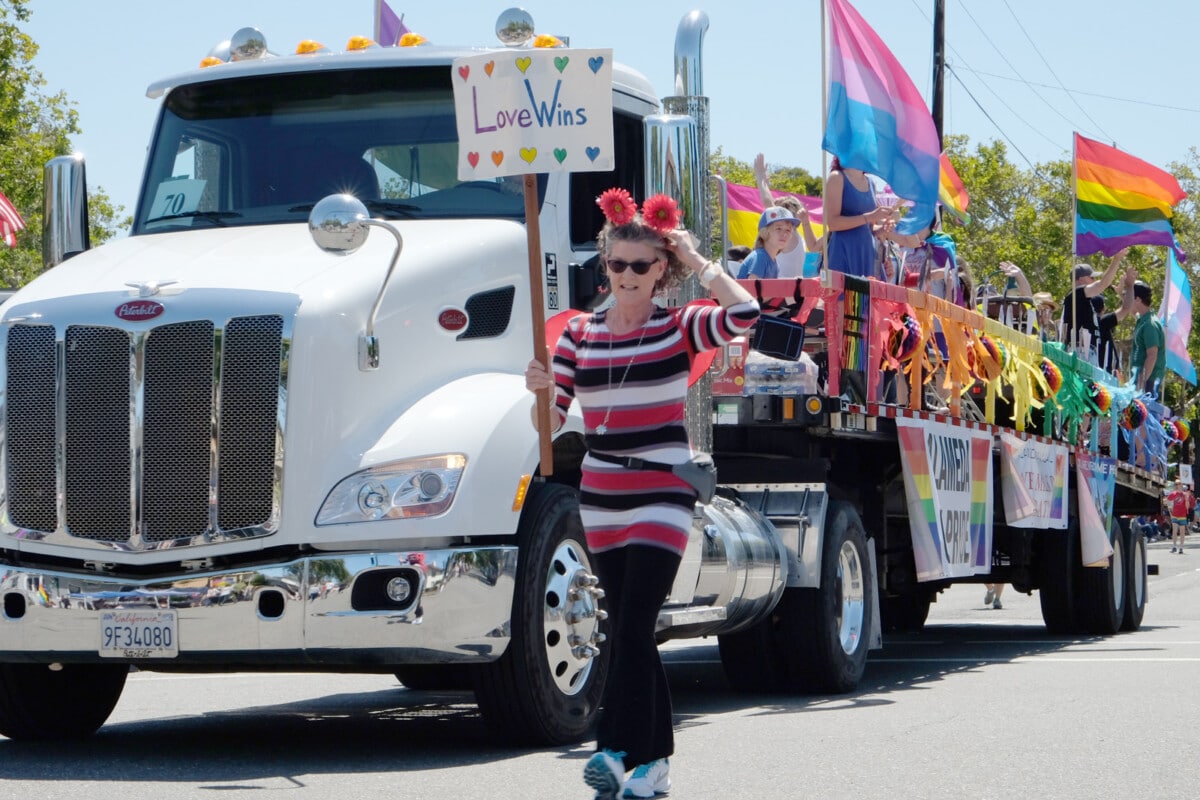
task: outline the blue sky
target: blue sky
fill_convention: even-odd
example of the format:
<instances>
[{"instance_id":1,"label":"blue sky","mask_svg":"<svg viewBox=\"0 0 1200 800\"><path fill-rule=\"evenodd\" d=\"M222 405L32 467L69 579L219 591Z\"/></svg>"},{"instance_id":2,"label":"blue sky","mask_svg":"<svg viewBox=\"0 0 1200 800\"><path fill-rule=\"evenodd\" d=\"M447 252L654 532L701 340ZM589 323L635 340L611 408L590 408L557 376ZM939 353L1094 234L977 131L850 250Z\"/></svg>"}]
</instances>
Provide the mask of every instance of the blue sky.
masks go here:
<instances>
[{"instance_id":1,"label":"blue sky","mask_svg":"<svg viewBox=\"0 0 1200 800\"><path fill-rule=\"evenodd\" d=\"M1200 145L1200 98L1189 53L1200 25L1200 5L1191 0L1143 0L1135 5L1109 0L947 0L948 60L961 81L947 75L946 132L966 134L975 142L1008 137L1017 164L1069 157L1072 130L1111 143L1160 166L1184 158L1190 146ZM22 27L41 47L35 63L47 80L46 92L64 91L77 106L83 131L74 144L87 158L89 183L132 212L158 102L144 97L152 80L194 68L211 47L245 25L260 27L275 52L289 52L306 37L340 49L353 34L372 35L373 0L209 0L197 3L132 0L32 0L32 19ZM704 61L705 93L711 98L713 146L749 162L761 150L771 164L821 170L820 0L786 2L635 0L584 3L526 2L540 32L568 35L574 47L613 47L615 57L646 74L661 95L671 93L674 32L680 18L696 7L710 18ZM930 90L932 0L855 0L854 5L891 48L927 98ZM390 0L408 26L438 44L493 45L495 19L507 4L470 0Z\"/></svg>"}]
</instances>

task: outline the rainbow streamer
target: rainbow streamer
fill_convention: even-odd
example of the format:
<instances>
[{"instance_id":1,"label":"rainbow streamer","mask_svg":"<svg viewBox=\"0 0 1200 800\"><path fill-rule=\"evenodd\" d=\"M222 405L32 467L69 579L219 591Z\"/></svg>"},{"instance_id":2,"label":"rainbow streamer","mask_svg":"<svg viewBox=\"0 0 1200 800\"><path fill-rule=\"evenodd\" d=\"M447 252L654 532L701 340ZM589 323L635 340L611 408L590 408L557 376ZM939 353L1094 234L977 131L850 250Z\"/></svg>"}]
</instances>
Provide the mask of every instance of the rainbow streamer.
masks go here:
<instances>
[{"instance_id":1,"label":"rainbow streamer","mask_svg":"<svg viewBox=\"0 0 1200 800\"><path fill-rule=\"evenodd\" d=\"M1171 221L1174 206L1187 196L1177 181L1170 173L1112 147L1083 137L1075 133L1074 179L1076 200L1075 253L1080 256L1099 252L1108 257L1133 244L1171 246L1181 262L1186 258L1175 237Z\"/></svg>"}]
</instances>

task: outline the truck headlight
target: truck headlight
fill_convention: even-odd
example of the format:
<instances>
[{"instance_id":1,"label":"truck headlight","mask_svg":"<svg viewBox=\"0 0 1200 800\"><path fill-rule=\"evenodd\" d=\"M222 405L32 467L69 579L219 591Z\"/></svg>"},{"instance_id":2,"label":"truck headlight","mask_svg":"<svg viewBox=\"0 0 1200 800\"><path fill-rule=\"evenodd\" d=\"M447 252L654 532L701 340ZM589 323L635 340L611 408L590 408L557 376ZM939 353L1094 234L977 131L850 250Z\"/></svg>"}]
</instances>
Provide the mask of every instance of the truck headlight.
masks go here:
<instances>
[{"instance_id":1,"label":"truck headlight","mask_svg":"<svg viewBox=\"0 0 1200 800\"><path fill-rule=\"evenodd\" d=\"M444 512L451 506L466 465L466 457L460 453L395 462L370 468L354 474L339 482L324 501L316 519L316 525L326 525L365 522L378 520L435 516Z\"/></svg>"}]
</instances>

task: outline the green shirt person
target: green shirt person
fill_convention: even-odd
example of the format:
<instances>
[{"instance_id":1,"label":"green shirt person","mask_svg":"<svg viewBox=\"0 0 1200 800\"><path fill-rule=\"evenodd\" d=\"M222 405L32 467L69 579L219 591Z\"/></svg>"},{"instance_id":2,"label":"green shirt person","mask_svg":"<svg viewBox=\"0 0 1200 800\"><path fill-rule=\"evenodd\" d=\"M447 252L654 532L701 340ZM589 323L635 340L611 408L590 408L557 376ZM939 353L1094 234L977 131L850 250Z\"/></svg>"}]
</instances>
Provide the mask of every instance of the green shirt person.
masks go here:
<instances>
[{"instance_id":1,"label":"green shirt person","mask_svg":"<svg viewBox=\"0 0 1200 800\"><path fill-rule=\"evenodd\" d=\"M1157 395L1166 370L1165 345L1165 333L1162 325L1151 308L1153 297L1152 288L1141 280L1134 283L1134 293L1133 310L1139 315L1133 335L1131 365L1137 376L1138 387L1149 393Z\"/></svg>"}]
</instances>

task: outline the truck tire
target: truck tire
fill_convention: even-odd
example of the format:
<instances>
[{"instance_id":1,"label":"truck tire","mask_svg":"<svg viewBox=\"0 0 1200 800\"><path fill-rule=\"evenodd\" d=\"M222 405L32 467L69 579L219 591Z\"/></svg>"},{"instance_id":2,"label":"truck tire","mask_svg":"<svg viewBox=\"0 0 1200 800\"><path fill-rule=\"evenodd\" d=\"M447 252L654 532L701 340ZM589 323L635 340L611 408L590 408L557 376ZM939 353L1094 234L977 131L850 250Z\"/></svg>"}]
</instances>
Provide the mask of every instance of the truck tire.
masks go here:
<instances>
[{"instance_id":1,"label":"truck tire","mask_svg":"<svg viewBox=\"0 0 1200 800\"><path fill-rule=\"evenodd\" d=\"M609 648L598 645L605 639L599 628L607 613L597 607L604 594L596 588L579 512L578 494L573 488L560 484L544 484L531 491L521 515L518 532L519 554L511 615L511 639L502 658L473 670L476 699L486 722L498 740L506 744L558 745L576 742L585 737L594 722L607 673Z\"/></svg>"},{"instance_id":2,"label":"truck tire","mask_svg":"<svg viewBox=\"0 0 1200 800\"><path fill-rule=\"evenodd\" d=\"M1078 521L1072 516L1066 530L1043 530L1037 538L1038 548L1039 599L1044 623L1048 632L1058 634L1073 634L1078 632L1079 625L1076 613L1076 574L1079 560Z\"/></svg>"},{"instance_id":3,"label":"truck tire","mask_svg":"<svg viewBox=\"0 0 1200 800\"><path fill-rule=\"evenodd\" d=\"M1127 544L1125 549L1126 561L1125 579L1127 591L1121 631L1139 631L1143 618L1148 595L1146 544L1144 532L1140 529L1134 530L1127 520L1122 520L1121 524Z\"/></svg>"},{"instance_id":4,"label":"truck tire","mask_svg":"<svg viewBox=\"0 0 1200 800\"><path fill-rule=\"evenodd\" d=\"M787 588L772 613L750 629L718 637L721 655L729 685L738 690L756 692L813 693L843 693L855 689L864 671L868 648L875 583L870 564L865 531L858 512L846 502L832 501L827 512L821 568L821 586L816 589Z\"/></svg>"},{"instance_id":5,"label":"truck tire","mask_svg":"<svg viewBox=\"0 0 1200 800\"><path fill-rule=\"evenodd\" d=\"M1077 581L1076 610L1079 623L1086 632L1098 635L1111 635L1119 632L1124 616L1127 588L1125 584L1126 566L1123 539L1115 519L1109 526L1109 539L1114 554L1108 558L1108 566L1102 568L1081 566L1076 560L1078 575Z\"/></svg>"},{"instance_id":6,"label":"truck tire","mask_svg":"<svg viewBox=\"0 0 1200 800\"><path fill-rule=\"evenodd\" d=\"M933 597L932 593L918 589L916 592L902 594L891 597L881 597L880 607L882 628L883 632L918 632L922 630L927 619Z\"/></svg>"},{"instance_id":7,"label":"truck tire","mask_svg":"<svg viewBox=\"0 0 1200 800\"><path fill-rule=\"evenodd\" d=\"M843 501L831 501L827 509L821 568L821 584L818 589L795 589L795 608L793 615L799 632L797 657L793 665L793 679L796 685L820 692L843 693L856 688L864 671L868 652L876 587L865 531L859 514L853 506Z\"/></svg>"},{"instance_id":8,"label":"truck tire","mask_svg":"<svg viewBox=\"0 0 1200 800\"><path fill-rule=\"evenodd\" d=\"M129 670L126 664L61 664L53 668L46 664L11 664L0 664L0 734L14 740L57 740L80 739L91 735L106 721L121 696Z\"/></svg>"}]
</instances>

